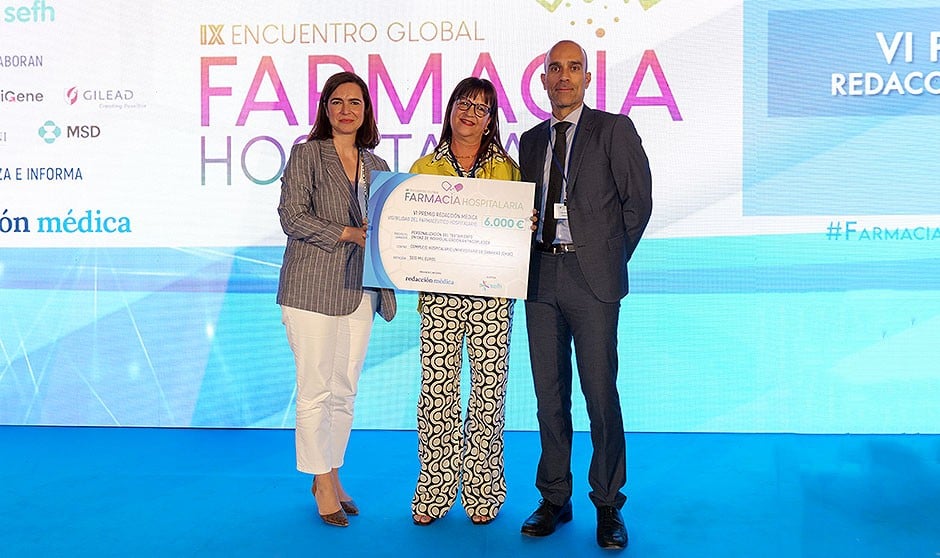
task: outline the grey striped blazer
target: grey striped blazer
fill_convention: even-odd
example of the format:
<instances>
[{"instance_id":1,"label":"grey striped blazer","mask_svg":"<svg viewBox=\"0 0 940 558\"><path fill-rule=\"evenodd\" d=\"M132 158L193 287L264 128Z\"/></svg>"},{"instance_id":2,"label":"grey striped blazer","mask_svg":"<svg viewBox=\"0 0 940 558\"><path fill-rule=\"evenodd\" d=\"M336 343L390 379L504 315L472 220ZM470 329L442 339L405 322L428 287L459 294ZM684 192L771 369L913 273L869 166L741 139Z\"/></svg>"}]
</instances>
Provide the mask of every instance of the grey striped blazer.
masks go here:
<instances>
[{"instance_id":1,"label":"grey striped blazer","mask_svg":"<svg viewBox=\"0 0 940 558\"><path fill-rule=\"evenodd\" d=\"M357 198L352 191L338 155L331 140L314 140L294 146L281 179L282 187L278 210L281 226L288 238L281 269L277 298L277 304L334 316L351 314L361 302L364 250L351 242L338 242L345 226L362 226L362 216ZM397 310L394 291L381 288L378 312L386 321L392 320ZM361 150L365 181L368 185L372 170L390 170L386 162L368 150Z\"/></svg>"}]
</instances>

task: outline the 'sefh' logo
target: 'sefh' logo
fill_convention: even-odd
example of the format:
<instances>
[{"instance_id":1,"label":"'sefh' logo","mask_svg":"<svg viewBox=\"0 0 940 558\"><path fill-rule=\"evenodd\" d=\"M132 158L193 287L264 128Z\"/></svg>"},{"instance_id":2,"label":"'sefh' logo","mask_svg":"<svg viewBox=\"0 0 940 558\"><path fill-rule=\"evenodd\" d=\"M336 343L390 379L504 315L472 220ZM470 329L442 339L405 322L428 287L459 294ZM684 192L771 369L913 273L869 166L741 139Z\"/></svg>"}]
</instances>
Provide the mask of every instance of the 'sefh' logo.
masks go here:
<instances>
[{"instance_id":1,"label":"'sefh' logo","mask_svg":"<svg viewBox=\"0 0 940 558\"><path fill-rule=\"evenodd\" d=\"M443 190L450 192L450 191L459 192L463 189L463 185L461 183L453 184L453 185L447 181L441 183Z\"/></svg>"},{"instance_id":2,"label":"'sefh' logo","mask_svg":"<svg viewBox=\"0 0 940 558\"><path fill-rule=\"evenodd\" d=\"M48 144L54 143L61 135L61 129L51 120L47 120L38 130L38 135Z\"/></svg>"},{"instance_id":3,"label":"'sefh' logo","mask_svg":"<svg viewBox=\"0 0 940 558\"><path fill-rule=\"evenodd\" d=\"M480 280L479 287L484 291L490 291L496 289L502 289L503 287L502 283L493 280L493 278L485 278Z\"/></svg>"},{"instance_id":4,"label":"'sefh' logo","mask_svg":"<svg viewBox=\"0 0 940 558\"><path fill-rule=\"evenodd\" d=\"M201 45L225 45L224 41L222 37L222 33L224 28L224 24L214 25L200 25L200 41Z\"/></svg>"}]
</instances>

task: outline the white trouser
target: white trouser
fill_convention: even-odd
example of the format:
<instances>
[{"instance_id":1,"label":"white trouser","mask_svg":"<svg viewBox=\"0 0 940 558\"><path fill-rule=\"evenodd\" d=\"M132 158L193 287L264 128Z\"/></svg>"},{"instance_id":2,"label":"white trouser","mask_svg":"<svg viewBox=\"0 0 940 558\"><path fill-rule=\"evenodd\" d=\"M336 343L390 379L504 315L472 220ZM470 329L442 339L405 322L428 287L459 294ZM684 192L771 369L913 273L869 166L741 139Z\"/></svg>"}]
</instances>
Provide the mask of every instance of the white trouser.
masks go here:
<instances>
[{"instance_id":1,"label":"white trouser","mask_svg":"<svg viewBox=\"0 0 940 558\"><path fill-rule=\"evenodd\" d=\"M296 421L295 438L297 469L304 473L323 474L342 466L352 426L354 402L371 332L373 319L378 302L378 293L367 289L357 310L347 316L333 316L282 306L282 321L286 328L288 340L295 358L296 370Z\"/></svg>"}]
</instances>

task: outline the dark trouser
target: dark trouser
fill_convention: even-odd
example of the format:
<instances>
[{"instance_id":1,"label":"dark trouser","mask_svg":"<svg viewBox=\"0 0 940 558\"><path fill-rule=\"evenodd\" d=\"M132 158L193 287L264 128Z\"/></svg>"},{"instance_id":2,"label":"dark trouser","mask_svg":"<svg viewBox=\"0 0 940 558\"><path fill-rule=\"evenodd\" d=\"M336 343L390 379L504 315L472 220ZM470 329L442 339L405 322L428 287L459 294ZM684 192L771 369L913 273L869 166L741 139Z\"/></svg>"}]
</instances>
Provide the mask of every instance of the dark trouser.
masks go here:
<instances>
[{"instance_id":1,"label":"dark trouser","mask_svg":"<svg viewBox=\"0 0 940 558\"><path fill-rule=\"evenodd\" d=\"M603 303L593 295L582 274L574 253L554 255L534 253L532 257L540 257L537 299L525 303L530 354L538 408L538 418L542 451L536 478L536 485L544 499L556 505L563 505L572 495L571 459L572 431L571 407L572 377L571 345L573 340L579 378L589 417L593 452L589 470L590 498L596 506L609 505L621 508L627 498L620 491L626 480L625 438L620 403L616 383L618 370L617 331L620 303Z\"/></svg>"}]
</instances>

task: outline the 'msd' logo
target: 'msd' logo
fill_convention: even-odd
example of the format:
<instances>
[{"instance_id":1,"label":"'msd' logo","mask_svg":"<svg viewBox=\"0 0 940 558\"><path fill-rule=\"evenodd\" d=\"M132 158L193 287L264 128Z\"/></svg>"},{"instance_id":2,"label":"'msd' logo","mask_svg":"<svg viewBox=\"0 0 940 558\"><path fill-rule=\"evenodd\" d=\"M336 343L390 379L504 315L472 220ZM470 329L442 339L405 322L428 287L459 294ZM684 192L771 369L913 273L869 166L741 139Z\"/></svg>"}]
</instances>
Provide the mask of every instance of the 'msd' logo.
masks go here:
<instances>
[{"instance_id":1,"label":"'msd' logo","mask_svg":"<svg viewBox=\"0 0 940 558\"><path fill-rule=\"evenodd\" d=\"M66 132L65 137L68 139L95 139L99 137L101 133L100 127L96 125L78 124L80 125L66 125ZM54 144L62 135L62 130L53 120L47 120L38 130L39 137L47 144Z\"/></svg>"},{"instance_id":2,"label":"'msd' logo","mask_svg":"<svg viewBox=\"0 0 940 558\"><path fill-rule=\"evenodd\" d=\"M460 192L463 188L462 183L452 184L447 181L443 181L441 185L443 190L450 192L452 191L456 192Z\"/></svg>"},{"instance_id":3,"label":"'msd' logo","mask_svg":"<svg viewBox=\"0 0 940 558\"><path fill-rule=\"evenodd\" d=\"M42 140L48 144L54 143L61 135L61 129L52 120L48 120L38 129L38 134Z\"/></svg>"}]
</instances>

